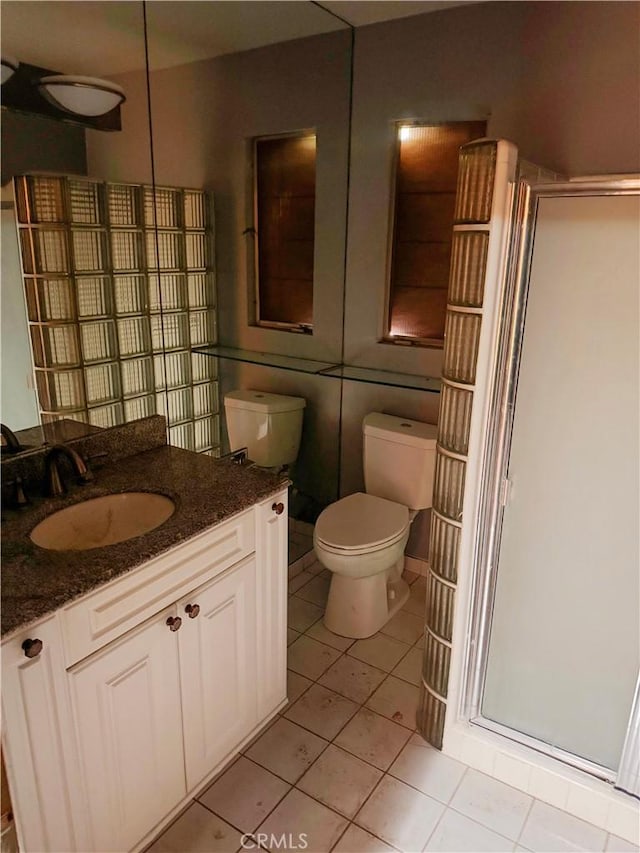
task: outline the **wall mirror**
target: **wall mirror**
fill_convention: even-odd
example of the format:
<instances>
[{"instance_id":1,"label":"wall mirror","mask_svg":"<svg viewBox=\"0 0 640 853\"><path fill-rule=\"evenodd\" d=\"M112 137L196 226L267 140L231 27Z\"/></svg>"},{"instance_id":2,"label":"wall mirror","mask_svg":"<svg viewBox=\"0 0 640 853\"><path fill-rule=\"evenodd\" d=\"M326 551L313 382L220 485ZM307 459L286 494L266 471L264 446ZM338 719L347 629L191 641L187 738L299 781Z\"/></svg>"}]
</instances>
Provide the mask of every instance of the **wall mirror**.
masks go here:
<instances>
[{"instance_id":1,"label":"wall mirror","mask_svg":"<svg viewBox=\"0 0 640 853\"><path fill-rule=\"evenodd\" d=\"M122 391L119 410L108 400L92 400L88 426L110 426L109 416L142 416L158 410L168 415L171 443L214 454L228 449L223 404L224 394L239 387L303 397L306 402L303 437L294 475L293 513L312 520L319 509L337 497L363 488L361 423L365 414L375 410L435 423L439 388L424 377L439 375L440 352L379 345L376 313L385 261L372 277L368 266L385 251L388 181L386 162L394 140L383 151L376 133L403 116L405 108L364 109L371 99L357 60L360 32L315 3L263 2L49 2L45 4L8 0L3 5L3 48L23 61L60 71L106 77L125 89L121 132L107 133L3 111L3 230L3 245L13 246L14 266L3 268L3 279L13 283L15 291L3 290L3 391L20 385L27 412L16 409L14 392L3 395L3 419L14 430L37 423L37 403L31 379L30 350L15 237L15 219L8 182L12 175L48 172L86 176L101 183L105 199L127 197L126 187L134 187L136 218L119 220L105 239L142 254L138 268L125 257L109 314L87 319L118 348L112 366ZM311 328L284 329L256 323L255 249L257 172L252 157L257 141L302 133L315 136L314 241L300 240L301 255L313 258L313 305ZM384 183L374 244L363 231L371 211L368 174ZM89 363L99 382L97 395L109 393L109 371L101 362ZM363 137L377 140L378 159L371 170L363 159ZM426 555L427 517L414 525L417 555ZM301 266L279 275L287 282L306 278ZM191 354L193 345L212 344L215 357ZM145 275L150 289L142 305L140 287ZM303 201L292 221L304 220ZM347 249L347 203L351 208ZM349 163L353 144L359 152ZM349 183L355 167L357 186Z\"/></svg>"},{"instance_id":2,"label":"wall mirror","mask_svg":"<svg viewBox=\"0 0 640 853\"><path fill-rule=\"evenodd\" d=\"M149 87L156 186L203 189L210 193L212 232L216 258L217 326L202 336L233 358L194 356L194 370L213 369L218 380L219 434L213 438L228 450L223 402L226 392L248 388L306 399L302 442L293 474L292 512L301 519L312 520L318 508L336 498L338 489L341 382L314 374L318 369L341 361L348 174L352 34L349 26L314 3L258 2L201 2L147 2L149 50ZM299 289L312 287L312 308L301 318L312 321L306 329L257 323L256 238L266 247L274 227L293 249L286 261L276 257L276 269L270 271L277 298L296 302ZM275 187L265 190L271 221L256 221L257 166L254 158L258 142L280 139L302 141L297 150L274 155L263 171ZM309 138L313 139L315 201L308 198ZM281 365L256 363L260 352L282 356Z\"/></svg>"},{"instance_id":3,"label":"wall mirror","mask_svg":"<svg viewBox=\"0 0 640 853\"><path fill-rule=\"evenodd\" d=\"M135 314L125 312L122 296L139 279L143 262L139 255L143 246L142 189L152 184L149 112L146 97L137 101L128 94L120 109L121 129L116 131L93 130L82 125L83 118L60 109L58 118L42 117L28 110L2 109L2 421L14 432L41 424L40 409L48 410L41 427L29 431L21 441L29 448L78 436L86 431L152 413L151 402L142 391L122 397L124 371L120 369L127 336L132 334ZM142 2L8 2L2 7L2 48L23 66L36 66L60 74L116 80L133 69L145 69L144 11ZM118 150L136 150L134 163L126 176L118 166ZM13 177L23 175L46 176L22 181L14 204ZM112 271L119 273L118 302L108 280ZM97 141L110 156L97 161L92 150ZM22 282L19 238L22 242L27 288ZM149 376L149 398L155 391L155 377ZM127 206L137 210L127 227ZM32 339L36 376L33 372L30 335Z\"/></svg>"},{"instance_id":4,"label":"wall mirror","mask_svg":"<svg viewBox=\"0 0 640 853\"><path fill-rule=\"evenodd\" d=\"M116 242L143 255L139 265L128 259L118 270L107 326L80 329L77 358L85 365L85 338L95 331L112 335L126 419L151 413L155 393L157 409L168 413L172 443L215 453L223 438L218 417L225 388L276 385L278 392L318 398L318 388L302 387L293 372L254 368L190 354L192 345L217 343L339 362L342 342L342 287L345 245L350 73L350 27L314 4L186 2L33 3L8 1L3 7L3 50L25 63L57 71L109 78L126 91L121 132L107 133L7 110L3 114L3 279L12 286L3 288L3 418L14 431L39 422L21 280L11 180L14 175L46 172L83 176L104 182L101 201L110 227L111 197L131 186L140 220L116 220L117 233L105 235L115 263ZM248 147L254 137L284 133L311 126L318 137L314 336L272 334L249 323L254 284L246 272L251 236L244 233L251 218ZM339 383L333 382L318 405L309 405L306 445L324 444L322 470L337 446ZM44 334L61 336L66 316L29 307L29 320L44 319ZM150 292L147 318L133 313L144 273L149 277ZM89 414L69 410L69 417L105 427L92 405ZM335 475L318 490L312 485L315 497L333 499L336 490ZM50 426L48 437L75 434L77 426ZM157 185L151 216L145 188ZM47 266L33 271L40 291ZM183 389L188 380L199 385L190 395ZM31 447L39 442L35 429L28 437ZM60 414L60 399L52 407Z\"/></svg>"}]
</instances>

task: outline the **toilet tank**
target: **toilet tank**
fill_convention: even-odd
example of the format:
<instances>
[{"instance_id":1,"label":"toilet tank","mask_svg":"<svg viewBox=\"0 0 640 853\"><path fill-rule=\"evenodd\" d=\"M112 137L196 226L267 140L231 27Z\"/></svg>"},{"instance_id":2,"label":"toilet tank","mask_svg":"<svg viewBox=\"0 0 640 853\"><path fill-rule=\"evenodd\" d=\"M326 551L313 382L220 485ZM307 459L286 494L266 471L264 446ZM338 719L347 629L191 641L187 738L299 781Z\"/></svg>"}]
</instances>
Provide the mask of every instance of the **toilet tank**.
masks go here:
<instances>
[{"instance_id":1,"label":"toilet tank","mask_svg":"<svg viewBox=\"0 0 640 853\"><path fill-rule=\"evenodd\" d=\"M303 413L306 403L305 398L281 395L254 390L236 390L225 395L224 401L226 421L231 451L247 446L249 458L262 467L276 467L293 464L297 456L302 432Z\"/></svg>"},{"instance_id":2,"label":"toilet tank","mask_svg":"<svg viewBox=\"0 0 640 853\"><path fill-rule=\"evenodd\" d=\"M403 504L411 509L419 510L431 507L435 463L437 426L379 413L371 413L363 420L365 489L367 493Z\"/></svg>"}]
</instances>

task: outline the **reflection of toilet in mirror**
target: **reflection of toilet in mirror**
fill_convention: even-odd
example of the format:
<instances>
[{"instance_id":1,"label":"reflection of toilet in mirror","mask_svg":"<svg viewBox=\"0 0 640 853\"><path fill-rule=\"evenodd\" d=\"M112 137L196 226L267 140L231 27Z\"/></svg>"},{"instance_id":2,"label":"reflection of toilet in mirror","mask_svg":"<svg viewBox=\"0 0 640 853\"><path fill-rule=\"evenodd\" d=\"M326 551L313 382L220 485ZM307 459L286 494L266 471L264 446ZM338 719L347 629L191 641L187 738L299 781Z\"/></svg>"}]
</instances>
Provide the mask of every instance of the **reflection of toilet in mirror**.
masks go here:
<instances>
[{"instance_id":1,"label":"reflection of toilet in mirror","mask_svg":"<svg viewBox=\"0 0 640 853\"><path fill-rule=\"evenodd\" d=\"M302 433L303 413L306 403L304 398L276 394L253 390L235 390L225 395L224 401L226 421L231 451L246 447L249 458L259 466L267 468L280 468L293 465L297 457Z\"/></svg>"},{"instance_id":2,"label":"reflection of toilet in mirror","mask_svg":"<svg viewBox=\"0 0 640 853\"><path fill-rule=\"evenodd\" d=\"M418 511L431 506L435 460L436 426L377 413L366 415L363 424L363 456L366 493L351 494L329 506L319 515L314 531L314 548L319 561L333 573L324 620L328 630L345 637L362 638L373 635L403 606L409 595L409 587L402 578L404 551L409 536L410 526Z\"/></svg>"}]
</instances>

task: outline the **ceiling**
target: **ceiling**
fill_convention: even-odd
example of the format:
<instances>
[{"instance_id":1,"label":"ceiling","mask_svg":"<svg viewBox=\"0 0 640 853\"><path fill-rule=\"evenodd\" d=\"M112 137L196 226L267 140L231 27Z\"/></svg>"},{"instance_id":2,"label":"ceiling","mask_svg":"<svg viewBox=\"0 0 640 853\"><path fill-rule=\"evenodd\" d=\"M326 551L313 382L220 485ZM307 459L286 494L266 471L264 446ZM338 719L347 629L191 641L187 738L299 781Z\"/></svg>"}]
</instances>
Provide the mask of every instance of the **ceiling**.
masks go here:
<instances>
[{"instance_id":1,"label":"ceiling","mask_svg":"<svg viewBox=\"0 0 640 853\"><path fill-rule=\"evenodd\" d=\"M358 27L404 17L432 12L472 3L483 2L483 0L327 0L320 0L322 6L344 19L353 26Z\"/></svg>"},{"instance_id":2,"label":"ceiling","mask_svg":"<svg viewBox=\"0 0 640 853\"><path fill-rule=\"evenodd\" d=\"M150 65L153 70L341 29L347 25L329 13L334 13L356 27L466 4L480 0L330 0L318 4L303 0L152 0L147 0ZM22 61L61 72L100 76L114 75L145 67L142 3L132 0L2 0L0 7L2 51Z\"/></svg>"}]
</instances>

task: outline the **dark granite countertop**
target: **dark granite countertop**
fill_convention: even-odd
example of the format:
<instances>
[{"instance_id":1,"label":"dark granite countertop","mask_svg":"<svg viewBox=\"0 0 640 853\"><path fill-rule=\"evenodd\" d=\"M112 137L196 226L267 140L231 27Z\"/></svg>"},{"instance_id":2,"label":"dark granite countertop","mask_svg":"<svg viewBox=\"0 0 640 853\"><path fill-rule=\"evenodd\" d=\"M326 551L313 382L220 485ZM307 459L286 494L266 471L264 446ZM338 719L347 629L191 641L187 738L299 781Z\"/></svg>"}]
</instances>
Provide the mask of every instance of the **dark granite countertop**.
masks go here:
<instances>
[{"instance_id":1,"label":"dark granite countertop","mask_svg":"<svg viewBox=\"0 0 640 853\"><path fill-rule=\"evenodd\" d=\"M95 482L82 486L74 486L65 497L36 499L28 509L3 511L2 548L2 599L1 632L3 636L27 625L208 528L236 514L282 489L288 482L285 477L251 466L243 466L168 446L164 446L140 453L95 471ZM172 498L176 505L175 513L161 526L145 535L106 547L82 551L55 551L39 548L29 538L30 530L48 515L74 503L107 494L128 491L144 491L161 493Z\"/></svg>"}]
</instances>

